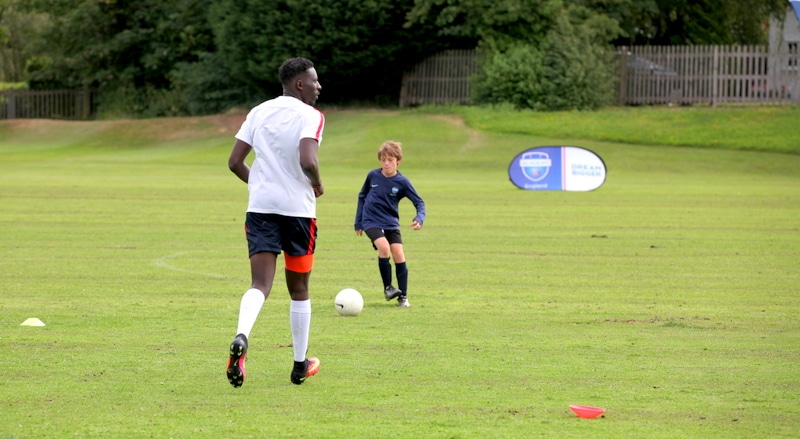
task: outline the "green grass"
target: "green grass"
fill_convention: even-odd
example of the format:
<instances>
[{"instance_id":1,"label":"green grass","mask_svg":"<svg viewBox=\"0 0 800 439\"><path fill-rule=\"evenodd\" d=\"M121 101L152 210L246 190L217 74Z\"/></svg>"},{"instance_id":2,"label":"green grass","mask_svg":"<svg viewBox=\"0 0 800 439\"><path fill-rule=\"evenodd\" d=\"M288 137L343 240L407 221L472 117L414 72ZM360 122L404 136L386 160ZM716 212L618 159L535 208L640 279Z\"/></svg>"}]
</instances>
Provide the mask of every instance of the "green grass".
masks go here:
<instances>
[{"instance_id":1,"label":"green grass","mask_svg":"<svg viewBox=\"0 0 800 439\"><path fill-rule=\"evenodd\" d=\"M281 275L251 335L247 382L240 390L231 388L224 376L227 345L234 336L239 300L250 281L242 226L247 190L225 167L234 132L218 118L88 122L0 121L0 438L233 437L540 438L765 438L796 437L800 422L798 266L800 250L800 154L745 151L775 144L755 129L739 131L730 145L708 145L697 126L722 117L709 109L642 109L570 114L577 132L529 128L554 115L469 113L464 124L447 109L407 111L330 111L320 159L327 193L319 200L319 243L312 283L313 316L310 354L322 358L322 371L301 387L289 383L291 354L287 296ZM410 177L428 205L428 221L420 232L403 229L410 274L410 309L400 310L382 300L374 251L352 231L356 194L368 169L378 166L374 151L387 138L403 141L406 155L400 170ZM608 180L598 191L585 193L519 191L507 179L509 161L526 147L570 143L596 151L608 165ZM651 131L672 132L675 146L641 139L632 131L611 143L590 135L622 111ZM366 308L357 318L339 318L332 305L335 294L344 287L355 287L365 296ZM767 109L775 114L779 143L798 144L794 109ZM566 408L570 403L607 407L604 419L580 420ZM756 120L763 109L738 109L744 122ZM402 222L409 223L414 209L407 201L401 205ZM48 324L42 328L18 326L31 316Z\"/></svg>"},{"instance_id":2,"label":"green grass","mask_svg":"<svg viewBox=\"0 0 800 439\"><path fill-rule=\"evenodd\" d=\"M782 107L728 107L711 110L699 107L681 108L653 107L631 108L612 108L599 112L538 112L501 109L490 111L477 107L458 107L450 109L453 113L462 115L471 126L483 130L502 133L513 133L575 139L588 139L651 145L668 145L781 152L799 154L800 148L800 106Z\"/></svg>"}]
</instances>

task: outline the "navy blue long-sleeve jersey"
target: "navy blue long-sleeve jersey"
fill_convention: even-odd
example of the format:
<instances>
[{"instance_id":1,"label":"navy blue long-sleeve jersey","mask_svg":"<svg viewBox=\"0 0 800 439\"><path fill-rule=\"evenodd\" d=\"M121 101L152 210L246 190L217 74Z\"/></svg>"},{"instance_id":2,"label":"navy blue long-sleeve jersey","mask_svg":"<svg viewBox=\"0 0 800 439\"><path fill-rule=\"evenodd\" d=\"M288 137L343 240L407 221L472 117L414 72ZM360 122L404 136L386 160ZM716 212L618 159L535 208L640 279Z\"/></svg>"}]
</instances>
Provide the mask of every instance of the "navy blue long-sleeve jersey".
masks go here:
<instances>
[{"instance_id":1,"label":"navy blue long-sleeve jersey","mask_svg":"<svg viewBox=\"0 0 800 439\"><path fill-rule=\"evenodd\" d=\"M391 177L384 177L380 168L370 171L358 195L358 202L355 220L355 230L367 230L373 228L380 228L384 230L399 230L399 201L404 198L408 198L417 210L414 219L421 224L425 221L426 211L424 201L417 193L408 178L399 173Z\"/></svg>"}]
</instances>

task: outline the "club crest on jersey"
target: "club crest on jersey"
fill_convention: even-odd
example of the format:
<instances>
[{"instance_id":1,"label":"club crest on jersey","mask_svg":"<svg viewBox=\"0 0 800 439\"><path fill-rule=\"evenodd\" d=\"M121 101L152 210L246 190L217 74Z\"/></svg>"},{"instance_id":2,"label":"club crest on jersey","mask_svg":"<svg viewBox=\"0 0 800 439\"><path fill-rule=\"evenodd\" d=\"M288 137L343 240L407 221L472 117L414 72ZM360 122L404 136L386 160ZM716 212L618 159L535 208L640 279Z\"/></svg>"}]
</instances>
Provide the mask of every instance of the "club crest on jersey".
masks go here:
<instances>
[{"instance_id":1,"label":"club crest on jersey","mask_svg":"<svg viewBox=\"0 0 800 439\"><path fill-rule=\"evenodd\" d=\"M399 193L399 188L397 187L392 187L391 191L391 195L393 196L397 196L398 191Z\"/></svg>"},{"instance_id":2,"label":"club crest on jersey","mask_svg":"<svg viewBox=\"0 0 800 439\"><path fill-rule=\"evenodd\" d=\"M531 181L536 182L543 180L547 175L552 164L552 161L548 153L537 151L524 153L519 162L520 167L524 176Z\"/></svg>"}]
</instances>

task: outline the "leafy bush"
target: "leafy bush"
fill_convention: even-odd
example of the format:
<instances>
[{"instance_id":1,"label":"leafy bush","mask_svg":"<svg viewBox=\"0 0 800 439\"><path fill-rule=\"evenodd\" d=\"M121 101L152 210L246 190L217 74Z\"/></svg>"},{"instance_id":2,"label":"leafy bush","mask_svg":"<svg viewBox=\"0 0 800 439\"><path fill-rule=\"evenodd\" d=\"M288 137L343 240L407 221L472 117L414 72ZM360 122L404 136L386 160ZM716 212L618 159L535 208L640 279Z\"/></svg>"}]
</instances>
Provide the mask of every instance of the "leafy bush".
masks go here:
<instances>
[{"instance_id":1,"label":"leafy bush","mask_svg":"<svg viewBox=\"0 0 800 439\"><path fill-rule=\"evenodd\" d=\"M189 114L198 115L220 113L232 107L250 103L252 94L245 84L235 81L231 78L225 65L217 53L205 53L199 56L200 61L192 63L178 63L170 75L173 86L180 95ZM280 91L278 86L276 93Z\"/></svg>"},{"instance_id":2,"label":"leafy bush","mask_svg":"<svg viewBox=\"0 0 800 439\"><path fill-rule=\"evenodd\" d=\"M460 39L437 34L436 28L431 24L406 25L406 14L413 6L415 0L330 0L323 2L316 0L279 0L268 2L261 0L217 0L211 5L209 19L214 30L218 56L232 78L258 92L262 98L270 98L282 91L276 72L285 59L296 56L307 57L314 62L323 87L321 100L326 103L348 104L354 102L398 102L403 71Z\"/></svg>"},{"instance_id":3,"label":"leafy bush","mask_svg":"<svg viewBox=\"0 0 800 439\"><path fill-rule=\"evenodd\" d=\"M483 42L481 49L482 55L479 74L473 79L475 103L488 104L508 103L520 109L549 110L584 110L600 108L611 103L614 97L616 86L615 63L612 50L607 50L603 41L607 41L618 31L615 22L607 17L590 13L582 8L572 7L561 10L554 18L552 26L543 38L535 38L511 44L497 44L496 40Z\"/></svg>"},{"instance_id":4,"label":"leafy bush","mask_svg":"<svg viewBox=\"0 0 800 439\"><path fill-rule=\"evenodd\" d=\"M0 92L8 90L28 90L28 84L24 82L0 82Z\"/></svg>"},{"instance_id":5,"label":"leafy bush","mask_svg":"<svg viewBox=\"0 0 800 439\"><path fill-rule=\"evenodd\" d=\"M543 56L536 48L526 44L518 44L503 52L496 52L484 56L481 69L474 81L474 99L477 103L488 104L498 104L507 103L519 108L542 109L545 90L545 81L543 69Z\"/></svg>"},{"instance_id":6,"label":"leafy bush","mask_svg":"<svg viewBox=\"0 0 800 439\"><path fill-rule=\"evenodd\" d=\"M543 106L550 110L587 110L596 109L611 104L615 96L617 80L615 73L616 62L613 57L613 52L594 42L591 33L584 27L574 26L566 18L559 20L543 44L545 81L546 90Z\"/></svg>"},{"instance_id":7,"label":"leafy bush","mask_svg":"<svg viewBox=\"0 0 800 439\"><path fill-rule=\"evenodd\" d=\"M97 113L99 119L172 117L186 115L187 113L185 104L181 96L177 91L161 89L152 86L136 88L129 86L110 90L105 90L100 94Z\"/></svg>"}]
</instances>

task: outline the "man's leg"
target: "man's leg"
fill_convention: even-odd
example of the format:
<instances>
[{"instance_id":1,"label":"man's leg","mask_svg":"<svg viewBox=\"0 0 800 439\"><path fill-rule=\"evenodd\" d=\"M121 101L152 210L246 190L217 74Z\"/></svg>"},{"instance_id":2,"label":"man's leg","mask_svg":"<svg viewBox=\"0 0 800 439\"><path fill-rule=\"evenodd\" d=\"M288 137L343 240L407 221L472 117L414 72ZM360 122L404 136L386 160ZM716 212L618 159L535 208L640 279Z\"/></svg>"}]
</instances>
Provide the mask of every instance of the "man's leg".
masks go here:
<instances>
[{"instance_id":1,"label":"man's leg","mask_svg":"<svg viewBox=\"0 0 800 439\"><path fill-rule=\"evenodd\" d=\"M295 384L302 384L307 377L315 375L319 369L319 359L315 357L306 358L309 342L310 323L312 310L308 288L310 277L310 271L304 272L293 271L286 268L285 273L287 287L291 296L290 315L290 322L293 341L294 365L290 379ZM313 254L297 258L313 258ZM309 269L311 264L306 264ZM287 261L287 266L291 264Z\"/></svg>"},{"instance_id":2,"label":"man's leg","mask_svg":"<svg viewBox=\"0 0 800 439\"><path fill-rule=\"evenodd\" d=\"M229 382L235 387L242 386L246 375L245 364L248 347L248 338L263 305L270 292L274 278L277 255L269 252L255 253L250 259L252 283L251 288L246 291L241 299L236 336L230 346L230 352L226 372Z\"/></svg>"}]
</instances>

